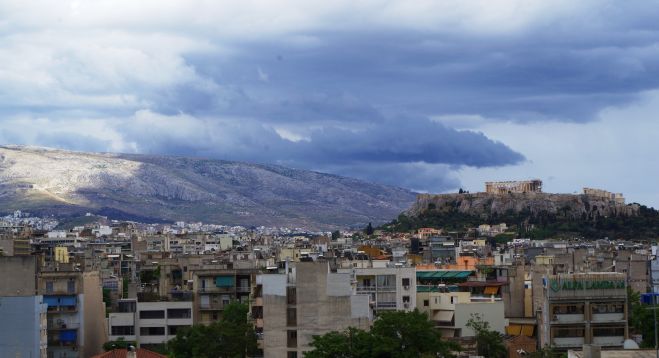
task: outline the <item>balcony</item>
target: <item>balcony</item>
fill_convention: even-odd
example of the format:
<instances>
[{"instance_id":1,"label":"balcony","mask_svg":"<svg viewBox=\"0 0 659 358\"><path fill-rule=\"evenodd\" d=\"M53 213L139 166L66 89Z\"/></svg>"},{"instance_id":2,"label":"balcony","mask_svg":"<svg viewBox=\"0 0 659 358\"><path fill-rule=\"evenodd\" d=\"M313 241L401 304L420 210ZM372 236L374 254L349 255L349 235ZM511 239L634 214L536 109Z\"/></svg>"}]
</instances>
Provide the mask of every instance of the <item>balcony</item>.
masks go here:
<instances>
[{"instance_id":1,"label":"balcony","mask_svg":"<svg viewBox=\"0 0 659 358\"><path fill-rule=\"evenodd\" d=\"M376 308L379 309L396 309L397 305L396 302L376 302Z\"/></svg>"},{"instance_id":2,"label":"balcony","mask_svg":"<svg viewBox=\"0 0 659 358\"><path fill-rule=\"evenodd\" d=\"M592 316L591 320L594 322L615 322L624 321L624 313L600 313L596 314L592 314Z\"/></svg>"},{"instance_id":3,"label":"balcony","mask_svg":"<svg viewBox=\"0 0 659 358\"><path fill-rule=\"evenodd\" d=\"M236 292L236 287L213 287L215 286L211 287L200 288L196 291L199 293L232 293Z\"/></svg>"},{"instance_id":4,"label":"balcony","mask_svg":"<svg viewBox=\"0 0 659 358\"><path fill-rule=\"evenodd\" d=\"M624 336L595 336L597 337L593 337L593 341L592 343L603 347L610 346L623 346L624 340Z\"/></svg>"},{"instance_id":5,"label":"balcony","mask_svg":"<svg viewBox=\"0 0 659 358\"><path fill-rule=\"evenodd\" d=\"M376 291L376 287L374 286L357 286L357 293L367 293L374 292Z\"/></svg>"},{"instance_id":6,"label":"balcony","mask_svg":"<svg viewBox=\"0 0 659 358\"><path fill-rule=\"evenodd\" d=\"M77 311L77 306L48 306L47 312L50 313L76 313Z\"/></svg>"},{"instance_id":7,"label":"balcony","mask_svg":"<svg viewBox=\"0 0 659 358\"><path fill-rule=\"evenodd\" d=\"M68 330L76 330L80 328L80 324L77 322L66 322L48 321L47 328L49 331Z\"/></svg>"},{"instance_id":8,"label":"balcony","mask_svg":"<svg viewBox=\"0 0 659 358\"><path fill-rule=\"evenodd\" d=\"M584 321L584 314L555 314L552 320L552 323L583 323Z\"/></svg>"},{"instance_id":9,"label":"balcony","mask_svg":"<svg viewBox=\"0 0 659 358\"><path fill-rule=\"evenodd\" d=\"M203 311L206 310L223 310L225 306L225 304L221 303L210 303L208 304L200 305L199 309Z\"/></svg>"},{"instance_id":10,"label":"balcony","mask_svg":"<svg viewBox=\"0 0 659 358\"><path fill-rule=\"evenodd\" d=\"M580 347L582 347L584 343L584 338L582 337L564 337L560 338L554 338L553 341L553 345L558 348Z\"/></svg>"}]
</instances>

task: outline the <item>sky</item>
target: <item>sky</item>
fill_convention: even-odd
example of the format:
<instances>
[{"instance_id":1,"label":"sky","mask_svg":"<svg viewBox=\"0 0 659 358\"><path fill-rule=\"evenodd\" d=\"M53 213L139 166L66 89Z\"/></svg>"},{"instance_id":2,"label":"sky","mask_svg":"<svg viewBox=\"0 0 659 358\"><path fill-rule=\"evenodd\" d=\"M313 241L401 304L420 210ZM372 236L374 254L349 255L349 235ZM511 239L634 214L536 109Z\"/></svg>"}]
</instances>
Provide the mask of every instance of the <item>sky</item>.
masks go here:
<instances>
[{"instance_id":1,"label":"sky","mask_svg":"<svg viewBox=\"0 0 659 358\"><path fill-rule=\"evenodd\" d=\"M275 164L347 176L427 192L482 191L486 180L519 180L540 178L547 192L574 193L588 186L623 193L629 201L659 208L659 192L655 186L659 165L659 1L521 1L461 0L318 1L300 0L186 1L140 0L50 1L0 0L0 144L34 145L74 150L174 155Z\"/></svg>"}]
</instances>

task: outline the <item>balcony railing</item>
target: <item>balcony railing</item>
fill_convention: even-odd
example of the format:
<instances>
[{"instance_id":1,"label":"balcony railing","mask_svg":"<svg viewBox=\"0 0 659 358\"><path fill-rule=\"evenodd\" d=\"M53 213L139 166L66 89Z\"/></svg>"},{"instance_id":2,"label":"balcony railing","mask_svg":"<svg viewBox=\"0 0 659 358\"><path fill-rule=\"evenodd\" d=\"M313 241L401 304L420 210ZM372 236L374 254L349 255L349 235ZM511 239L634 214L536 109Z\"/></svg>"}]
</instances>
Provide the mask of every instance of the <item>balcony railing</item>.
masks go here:
<instances>
[{"instance_id":1,"label":"balcony railing","mask_svg":"<svg viewBox=\"0 0 659 358\"><path fill-rule=\"evenodd\" d=\"M61 323L49 321L47 327L48 330L69 330L78 329L80 328L80 324L76 322L72 322L66 323L68 322Z\"/></svg>"},{"instance_id":2,"label":"balcony railing","mask_svg":"<svg viewBox=\"0 0 659 358\"><path fill-rule=\"evenodd\" d=\"M358 293L365 292L374 292L376 291L376 287L374 286L357 286L357 291Z\"/></svg>"},{"instance_id":3,"label":"balcony railing","mask_svg":"<svg viewBox=\"0 0 659 358\"><path fill-rule=\"evenodd\" d=\"M584 338L582 337L565 337L561 338L554 338L553 341L554 346L562 348L571 347L581 347L584 343Z\"/></svg>"},{"instance_id":4,"label":"balcony railing","mask_svg":"<svg viewBox=\"0 0 659 358\"><path fill-rule=\"evenodd\" d=\"M249 293L251 292L251 288L250 287L238 286L236 288L236 292L243 293Z\"/></svg>"},{"instance_id":5,"label":"balcony railing","mask_svg":"<svg viewBox=\"0 0 659 358\"><path fill-rule=\"evenodd\" d=\"M594 322L612 322L623 321L624 319L624 313L599 313L597 314L592 314L592 319L590 319Z\"/></svg>"},{"instance_id":6,"label":"balcony railing","mask_svg":"<svg viewBox=\"0 0 659 358\"><path fill-rule=\"evenodd\" d=\"M208 303L210 304L200 305L200 310L223 310L226 305L222 303Z\"/></svg>"},{"instance_id":7,"label":"balcony railing","mask_svg":"<svg viewBox=\"0 0 659 358\"><path fill-rule=\"evenodd\" d=\"M394 310L397 306L396 302L376 302L376 307L380 309L393 308Z\"/></svg>"},{"instance_id":8,"label":"balcony railing","mask_svg":"<svg viewBox=\"0 0 659 358\"><path fill-rule=\"evenodd\" d=\"M583 323L584 321L584 314L557 314L552 318L553 323Z\"/></svg>"},{"instance_id":9,"label":"balcony railing","mask_svg":"<svg viewBox=\"0 0 659 358\"><path fill-rule=\"evenodd\" d=\"M202 293L231 293L236 292L236 288L235 286L229 287L220 287L211 286L211 287L200 288L196 291Z\"/></svg>"},{"instance_id":10,"label":"balcony railing","mask_svg":"<svg viewBox=\"0 0 659 358\"><path fill-rule=\"evenodd\" d=\"M624 336L597 336L593 337L593 344L595 344L601 346L622 346L624 342Z\"/></svg>"}]
</instances>

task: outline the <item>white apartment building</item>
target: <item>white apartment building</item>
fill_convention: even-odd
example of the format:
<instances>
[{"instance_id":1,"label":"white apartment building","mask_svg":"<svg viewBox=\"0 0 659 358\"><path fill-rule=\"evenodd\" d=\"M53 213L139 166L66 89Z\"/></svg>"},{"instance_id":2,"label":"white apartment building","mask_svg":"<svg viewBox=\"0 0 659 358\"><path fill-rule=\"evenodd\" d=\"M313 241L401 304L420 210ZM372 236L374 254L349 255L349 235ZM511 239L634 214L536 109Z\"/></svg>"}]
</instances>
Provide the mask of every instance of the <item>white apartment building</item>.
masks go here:
<instances>
[{"instance_id":1,"label":"white apartment building","mask_svg":"<svg viewBox=\"0 0 659 358\"><path fill-rule=\"evenodd\" d=\"M366 294L370 295L370 303L374 316L379 312L389 310L398 310L411 311L415 309L417 305L416 298L417 294L416 279L416 271L414 267L405 267L396 263L393 267L382 267L339 269L338 272L343 273L350 273L352 276L353 289L356 294Z\"/></svg>"},{"instance_id":2,"label":"white apartment building","mask_svg":"<svg viewBox=\"0 0 659 358\"><path fill-rule=\"evenodd\" d=\"M122 338L127 341L136 341L138 345L151 344L162 344L174 337L180 328L192 326L193 322L192 315L192 302L175 302L171 301L155 302L138 302L134 299L124 299L119 301L119 312L110 313L108 318L109 338L112 341Z\"/></svg>"}]
</instances>

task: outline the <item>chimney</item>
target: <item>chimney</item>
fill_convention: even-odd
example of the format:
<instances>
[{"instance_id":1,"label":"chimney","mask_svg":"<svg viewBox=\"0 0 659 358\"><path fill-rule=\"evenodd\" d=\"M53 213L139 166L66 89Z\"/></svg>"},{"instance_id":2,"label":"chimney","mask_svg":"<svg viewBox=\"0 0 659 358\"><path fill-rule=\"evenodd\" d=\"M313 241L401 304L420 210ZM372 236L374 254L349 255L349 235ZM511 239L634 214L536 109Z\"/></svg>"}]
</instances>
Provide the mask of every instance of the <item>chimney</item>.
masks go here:
<instances>
[{"instance_id":1,"label":"chimney","mask_svg":"<svg viewBox=\"0 0 659 358\"><path fill-rule=\"evenodd\" d=\"M596 345L584 344L583 347L583 358L601 358L601 347Z\"/></svg>"}]
</instances>

